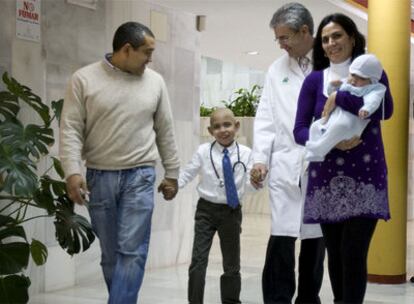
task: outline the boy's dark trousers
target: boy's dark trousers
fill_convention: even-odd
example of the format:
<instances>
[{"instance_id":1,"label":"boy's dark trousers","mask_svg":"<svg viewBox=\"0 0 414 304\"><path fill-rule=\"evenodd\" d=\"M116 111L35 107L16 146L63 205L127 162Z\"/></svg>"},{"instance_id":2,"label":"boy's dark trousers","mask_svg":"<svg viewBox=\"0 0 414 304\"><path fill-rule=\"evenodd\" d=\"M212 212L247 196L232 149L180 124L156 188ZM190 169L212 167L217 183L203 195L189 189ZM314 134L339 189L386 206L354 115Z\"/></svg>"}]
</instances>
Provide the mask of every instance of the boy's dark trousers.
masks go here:
<instances>
[{"instance_id":1,"label":"boy's dark trousers","mask_svg":"<svg viewBox=\"0 0 414 304\"><path fill-rule=\"evenodd\" d=\"M203 304L206 271L208 263L208 258L214 235L217 231L219 236L222 255L224 272L220 279L221 297L222 304L241 303L239 298L241 287L240 264L240 239L242 216L240 204L237 208L233 209L227 205L212 203L201 198L198 201L195 217L195 230L191 264L189 268L188 297L189 303L194 304Z\"/></svg>"}]
</instances>

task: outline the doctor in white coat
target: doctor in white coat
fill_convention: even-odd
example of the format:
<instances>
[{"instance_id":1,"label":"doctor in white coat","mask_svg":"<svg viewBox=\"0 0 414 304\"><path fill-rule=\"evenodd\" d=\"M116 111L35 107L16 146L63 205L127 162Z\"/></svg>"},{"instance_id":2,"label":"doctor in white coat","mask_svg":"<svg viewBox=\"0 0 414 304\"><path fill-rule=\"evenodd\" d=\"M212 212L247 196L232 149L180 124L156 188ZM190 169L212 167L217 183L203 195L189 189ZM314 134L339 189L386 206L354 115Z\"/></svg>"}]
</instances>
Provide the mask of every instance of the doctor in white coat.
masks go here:
<instances>
[{"instance_id":1,"label":"doctor in white coat","mask_svg":"<svg viewBox=\"0 0 414 304\"><path fill-rule=\"evenodd\" d=\"M295 240L301 238L301 247L299 259L298 295L294 303L320 303L319 294L323 276L323 263L325 251L322 235L319 225L305 225L302 221L303 205L306 186L306 165L304 161L304 147L297 145L293 137L293 130L296 113L298 96L304 79L311 70L310 54L313 44L313 20L311 14L303 5L296 3L289 3L277 9L269 25L275 32L275 39L286 53L272 64L269 69L254 123L254 139L253 152L254 166L251 175L251 182L257 188L261 186L268 173L268 185L270 197L272 222L262 279L262 286L264 303L291 303L295 290Z\"/></svg>"}]
</instances>

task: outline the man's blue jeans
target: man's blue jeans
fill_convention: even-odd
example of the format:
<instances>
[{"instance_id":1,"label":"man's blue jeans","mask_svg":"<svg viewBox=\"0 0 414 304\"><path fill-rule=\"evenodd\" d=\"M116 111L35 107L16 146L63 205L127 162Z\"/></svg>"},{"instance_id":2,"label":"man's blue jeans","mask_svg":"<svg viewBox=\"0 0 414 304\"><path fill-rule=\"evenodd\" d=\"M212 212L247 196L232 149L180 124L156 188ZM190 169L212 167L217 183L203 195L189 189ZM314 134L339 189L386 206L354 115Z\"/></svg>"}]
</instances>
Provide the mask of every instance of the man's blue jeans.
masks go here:
<instances>
[{"instance_id":1,"label":"man's blue jeans","mask_svg":"<svg viewBox=\"0 0 414 304\"><path fill-rule=\"evenodd\" d=\"M93 229L99 239L102 253L101 264L109 293L108 304L136 304L139 290L142 283L148 251L151 227L151 221L154 204L154 193L155 171L153 167L137 167L137 168L115 171L88 169L86 178L90 193L89 210Z\"/></svg>"}]
</instances>

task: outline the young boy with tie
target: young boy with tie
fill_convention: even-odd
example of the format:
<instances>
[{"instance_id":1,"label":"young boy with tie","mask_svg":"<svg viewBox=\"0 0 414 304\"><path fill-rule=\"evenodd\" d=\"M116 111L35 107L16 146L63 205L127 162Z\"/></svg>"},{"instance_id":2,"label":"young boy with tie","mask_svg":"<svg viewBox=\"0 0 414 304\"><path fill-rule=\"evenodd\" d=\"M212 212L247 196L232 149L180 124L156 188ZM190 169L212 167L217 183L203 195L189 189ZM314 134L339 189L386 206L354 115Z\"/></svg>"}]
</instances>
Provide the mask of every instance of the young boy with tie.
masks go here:
<instances>
[{"instance_id":1,"label":"young boy with tie","mask_svg":"<svg viewBox=\"0 0 414 304\"><path fill-rule=\"evenodd\" d=\"M240 125L230 110L226 108L219 108L210 115L210 125L207 130L216 139L211 143L207 143L200 145L197 151L185 168L181 170L178 183L181 188L191 181L200 173L200 179L197 189L200 197L198 201L195 217L194 239L191 264L189 268L188 297L189 304L203 303L205 280L209 253L215 232L218 232L223 260L223 273L220 280L221 298L222 303L240 303L241 278L240 273L240 238L242 217L241 206L241 201L246 186L249 182L249 173L252 164L250 159L251 149L236 142L235 137Z\"/></svg>"}]
</instances>

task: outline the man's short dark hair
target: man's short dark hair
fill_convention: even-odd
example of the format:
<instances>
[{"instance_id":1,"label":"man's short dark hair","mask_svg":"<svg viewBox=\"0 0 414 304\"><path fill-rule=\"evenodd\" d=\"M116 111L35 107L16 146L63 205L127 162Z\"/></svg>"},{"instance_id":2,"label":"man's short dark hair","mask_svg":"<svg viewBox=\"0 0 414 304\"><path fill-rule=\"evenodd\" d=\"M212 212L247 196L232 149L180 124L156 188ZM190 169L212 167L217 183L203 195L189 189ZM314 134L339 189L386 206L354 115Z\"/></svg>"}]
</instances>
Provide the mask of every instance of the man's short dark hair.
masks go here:
<instances>
[{"instance_id":1,"label":"man's short dark hair","mask_svg":"<svg viewBox=\"0 0 414 304\"><path fill-rule=\"evenodd\" d=\"M137 22L127 22L119 26L114 35L113 42L113 52L120 50L127 42L135 49L145 44L145 36L150 36L154 38L154 35L150 29L144 25Z\"/></svg>"}]
</instances>

